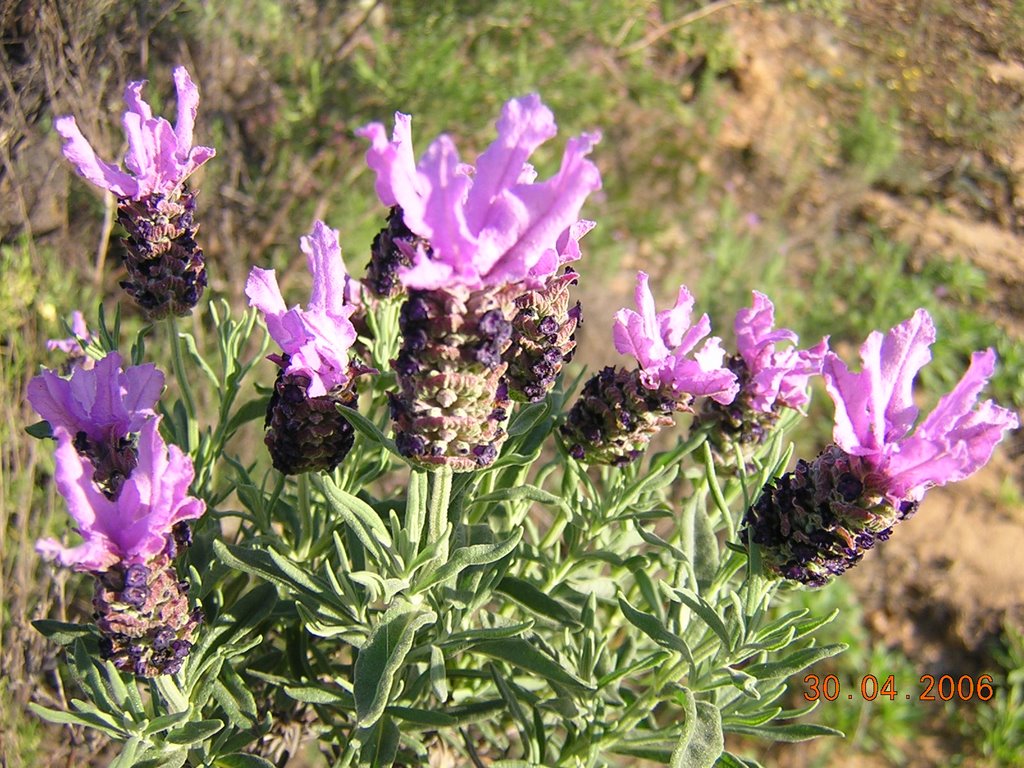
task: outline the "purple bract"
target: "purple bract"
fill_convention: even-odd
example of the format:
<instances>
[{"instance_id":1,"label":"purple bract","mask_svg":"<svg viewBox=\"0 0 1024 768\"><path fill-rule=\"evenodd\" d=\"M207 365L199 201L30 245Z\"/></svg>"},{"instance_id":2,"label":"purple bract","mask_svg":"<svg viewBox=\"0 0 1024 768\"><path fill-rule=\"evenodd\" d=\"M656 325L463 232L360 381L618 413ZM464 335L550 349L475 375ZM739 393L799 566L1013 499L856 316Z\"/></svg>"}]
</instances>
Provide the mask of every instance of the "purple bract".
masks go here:
<instances>
[{"instance_id":1,"label":"purple bract","mask_svg":"<svg viewBox=\"0 0 1024 768\"><path fill-rule=\"evenodd\" d=\"M349 319L356 307L345 303L346 294L352 292L341 254L337 230L332 230L321 221L316 221L310 234L300 239L301 249L306 254L313 281L311 297L307 309L286 307L274 271L253 267L244 290L252 305L263 311L269 333L290 360L284 370L289 374L302 374L309 377L308 397L317 397L349 382L348 350L356 340L356 332Z\"/></svg>"},{"instance_id":2,"label":"purple bract","mask_svg":"<svg viewBox=\"0 0 1024 768\"><path fill-rule=\"evenodd\" d=\"M412 265L399 271L399 277L408 289L464 288L474 290L523 281L577 219L585 198L601 186L599 170L586 157L600 138L598 133L585 134L569 140L559 171L547 181L536 183L537 173L527 161L534 150L558 132L552 114L535 93L506 102L497 125L498 138L478 157L475 167L460 162L455 145L446 134L433 141L417 165L412 150L410 116L396 112L395 127L389 142L384 125L375 122L357 131L371 142L366 161L376 175L376 192L386 206L400 206L406 227L430 243L430 253L421 247L409 255Z\"/></svg>"},{"instance_id":3,"label":"purple bract","mask_svg":"<svg viewBox=\"0 0 1024 768\"><path fill-rule=\"evenodd\" d=\"M116 499L112 501L98 489L92 480L92 469L88 461L80 456L74 445L74 435L63 428L54 429L58 445L55 455L57 489L67 501L69 512L84 540L80 545L68 548L52 538L37 541L37 549L43 556L80 571L103 571L118 563L145 563L164 552L173 537L173 526L180 521L200 517L205 510L204 502L187 494L194 475L192 461L175 446L167 446L159 435L159 417L149 419L142 425L138 441L138 464L124 483Z\"/></svg>"},{"instance_id":4,"label":"purple bract","mask_svg":"<svg viewBox=\"0 0 1024 768\"><path fill-rule=\"evenodd\" d=\"M710 333L710 321L706 313L691 327L691 321L694 299L685 285L680 287L675 308L656 313L647 273L638 272L635 298L638 311L623 308L616 313L613 331L615 347L620 353L634 355L641 367L641 382L649 389L668 388L677 393L687 393L694 396L707 396L720 403L727 404L735 398L739 387L735 374L723 367L724 353L718 337L710 337L698 351L694 351L699 341Z\"/></svg>"},{"instance_id":5,"label":"purple bract","mask_svg":"<svg viewBox=\"0 0 1024 768\"><path fill-rule=\"evenodd\" d=\"M912 317L884 334L872 332L860 349L862 372L853 374L836 354L827 353L822 370L826 386L836 406L834 440L843 450L867 464L882 493L894 501L903 499L920 500L927 488L966 478L985 464L1005 431L1019 426L1018 415L987 400L978 404L978 396L994 371L995 354L992 349L973 353L968 370L951 392L941 398L933 411L915 428L919 412L913 402L913 382L919 370L931 360L930 346L935 340L934 322L926 311L919 308Z\"/></svg>"},{"instance_id":6,"label":"purple bract","mask_svg":"<svg viewBox=\"0 0 1024 768\"><path fill-rule=\"evenodd\" d=\"M68 380L48 370L30 381L27 390L28 400L39 414L49 422L55 433L59 428L73 436L82 431L92 440L102 442L139 431L147 420L155 416L155 405L163 389L164 375L152 364L133 366L121 371L121 356L112 351L91 369L76 368Z\"/></svg>"},{"instance_id":7,"label":"purple bract","mask_svg":"<svg viewBox=\"0 0 1024 768\"><path fill-rule=\"evenodd\" d=\"M177 95L177 121L173 128L165 119L153 116L151 106L140 96L146 81L129 82L123 96L127 107L122 121L128 144L124 162L127 172L117 165L100 160L71 115L55 119L55 129L64 139L63 153L83 178L123 199L141 199L155 193L167 195L177 190L190 175L216 153L213 148L192 145L194 123L198 108L199 92L184 67L178 66L173 73Z\"/></svg>"},{"instance_id":8,"label":"purple bract","mask_svg":"<svg viewBox=\"0 0 1024 768\"><path fill-rule=\"evenodd\" d=\"M828 337L823 338L815 347L805 350L790 347L783 350L776 349L776 343L785 342L797 343L798 335L787 329L774 330L774 305L764 294L753 290L753 307L741 309L736 315L735 326L738 350L746 365L750 382L745 384L749 397L749 407L767 414L776 402L785 407L798 409L809 401L807 386L809 377L820 374L823 358L828 349Z\"/></svg>"}]
</instances>

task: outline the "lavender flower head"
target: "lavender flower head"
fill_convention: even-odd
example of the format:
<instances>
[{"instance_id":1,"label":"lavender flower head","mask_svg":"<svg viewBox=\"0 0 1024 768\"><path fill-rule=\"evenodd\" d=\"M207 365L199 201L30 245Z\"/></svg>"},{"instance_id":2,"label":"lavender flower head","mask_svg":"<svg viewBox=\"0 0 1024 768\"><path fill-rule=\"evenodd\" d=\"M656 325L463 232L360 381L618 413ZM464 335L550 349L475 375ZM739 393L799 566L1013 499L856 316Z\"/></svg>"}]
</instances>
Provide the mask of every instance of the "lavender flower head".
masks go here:
<instances>
[{"instance_id":1,"label":"lavender flower head","mask_svg":"<svg viewBox=\"0 0 1024 768\"><path fill-rule=\"evenodd\" d=\"M122 371L120 354L111 351L91 369L77 368L67 380L50 371L45 371L28 382L27 398L40 416L49 422L54 433L61 429L73 437L82 432L95 443L106 443L140 430L145 422L155 416L155 405L163 389L164 375L152 364L130 366Z\"/></svg>"},{"instance_id":2,"label":"lavender flower head","mask_svg":"<svg viewBox=\"0 0 1024 768\"><path fill-rule=\"evenodd\" d=\"M824 359L823 374L828 392L836 406L833 439L838 446L862 463L865 482L896 504L902 500L919 501L929 487L964 479L986 464L1005 431L1019 427L1017 414L988 400L978 403L979 394L993 373L996 355L992 349L972 353L970 367L952 391L941 398L933 411L915 428L919 413L913 402L913 383L919 370L931 360L930 346L936 338L932 317L921 308L912 317L883 335L874 331L860 348L862 372L853 374L839 357L830 352Z\"/></svg>"},{"instance_id":3,"label":"lavender flower head","mask_svg":"<svg viewBox=\"0 0 1024 768\"><path fill-rule=\"evenodd\" d=\"M694 396L708 396L721 403L731 403L739 388L735 374L723 366L724 352L717 337L711 337L696 351L697 344L710 333L710 322L706 314L691 326L693 298L685 286L680 287L676 304L672 309L657 312L646 272L638 272L635 296L638 311L623 309L616 313L613 332L615 346L618 351L636 358L640 368L630 370L607 367L587 382L560 431L569 453L575 458L593 463L623 466L637 459L646 449L652 437L662 428L672 424L674 412L690 410Z\"/></svg>"},{"instance_id":4,"label":"lavender flower head","mask_svg":"<svg viewBox=\"0 0 1024 768\"><path fill-rule=\"evenodd\" d=\"M735 327L738 350L745 366L747 377L742 386L745 402L751 409L766 413L770 412L775 404L797 410L809 402L808 381L812 376L820 374L823 358L828 349L828 337L824 337L816 346L805 350L797 349L798 336L789 329L774 329L774 306L767 296L754 290L752 307L742 309L736 314ZM780 350L775 345L781 342L790 342L794 345Z\"/></svg>"},{"instance_id":5,"label":"lavender flower head","mask_svg":"<svg viewBox=\"0 0 1024 768\"><path fill-rule=\"evenodd\" d=\"M599 170L586 157L601 137L596 132L569 139L559 172L545 182L536 182L537 173L527 161L534 150L558 132L552 114L535 93L506 102L497 124L498 138L478 157L475 167L460 162L455 145L447 135L438 136L416 164L411 143L411 117L397 112L390 142L383 124L371 123L357 132L371 142L366 158L376 177L376 192L386 206L400 206L404 223L416 236L430 242L429 250L419 243L409 256L412 266L399 268L398 275L406 288L432 290L441 288L477 290L523 281L576 219L586 197L601 186Z\"/></svg>"},{"instance_id":6,"label":"lavender flower head","mask_svg":"<svg viewBox=\"0 0 1024 768\"><path fill-rule=\"evenodd\" d=\"M620 353L634 356L640 365L640 382L650 390L666 390L678 395L707 396L720 403L730 403L740 389L735 375L723 366L724 354L719 337L708 338L700 350L694 351L698 343L710 333L710 320L704 313L695 324L691 324L694 299L685 285L680 287L676 303L672 309L656 312L647 273L638 272L635 296L638 311L625 308L616 313L613 334L615 347Z\"/></svg>"},{"instance_id":7,"label":"lavender flower head","mask_svg":"<svg viewBox=\"0 0 1024 768\"><path fill-rule=\"evenodd\" d=\"M139 200L155 193L166 196L176 191L193 172L216 154L214 148L192 145L194 124L198 109L199 93L185 68L178 66L173 72L177 95L177 121L173 128L165 119L153 116L151 107L141 96L146 81L130 82L125 89L124 100L127 108L121 120L129 146L124 161L127 172L118 165L101 160L81 132L73 116L57 117L54 127L64 140L63 153L84 179L122 199Z\"/></svg>"},{"instance_id":8,"label":"lavender flower head","mask_svg":"<svg viewBox=\"0 0 1024 768\"><path fill-rule=\"evenodd\" d=\"M362 368L349 360L349 351L358 336L350 318L357 307L345 301L353 290L342 260L337 231L317 220L310 234L300 239L301 248L306 255L314 283L308 307L287 309L273 270L253 268L245 288L251 304L263 312L270 335L281 347L283 354L269 356L280 368L267 414L265 440L276 468L286 474L333 469L347 454L353 445L354 434L350 424L338 410L339 405L352 406L355 401L353 377Z\"/></svg>"},{"instance_id":9,"label":"lavender flower head","mask_svg":"<svg viewBox=\"0 0 1024 768\"><path fill-rule=\"evenodd\" d=\"M912 390L917 373L931 358L930 347L936 338L933 321L925 310L920 310L884 335L874 331L860 348L862 372L853 374L833 352L826 355L821 373L836 407L834 441L813 462L799 461L795 470L770 483L745 515L741 536L760 546L764 565L776 575L819 587L857 563L878 542L887 540L898 523L914 514L927 488L966 478L986 463L1006 430L1019 426L1017 415L989 400L978 403L979 394L994 370L995 355L991 349L974 353L967 372L952 391L940 399L935 409L919 423Z\"/></svg>"},{"instance_id":10,"label":"lavender flower head","mask_svg":"<svg viewBox=\"0 0 1024 768\"><path fill-rule=\"evenodd\" d=\"M306 255L313 282L311 297L306 310L299 307L287 308L278 284L275 271L253 267L244 290L251 303L263 313L271 336L280 346L289 361L283 367L286 374L301 374L309 378L308 395L316 398L349 382L348 351L357 338L350 318L356 307L346 303L346 292L350 290L338 238L339 233L318 220L309 235L300 238L300 247Z\"/></svg>"},{"instance_id":11,"label":"lavender flower head","mask_svg":"<svg viewBox=\"0 0 1024 768\"><path fill-rule=\"evenodd\" d=\"M117 564L144 564L165 552L173 538L173 528L179 521L201 517L205 509L204 502L187 494L194 475L191 460L175 446L167 446L159 435L159 417L149 418L142 426L138 443L138 464L123 484L116 499L110 499L94 485L89 461L80 456L74 445L73 435L63 428L56 428L56 484L84 541L77 546L66 547L54 539L43 539L37 542L37 549L43 556L79 571L101 572Z\"/></svg>"}]
</instances>

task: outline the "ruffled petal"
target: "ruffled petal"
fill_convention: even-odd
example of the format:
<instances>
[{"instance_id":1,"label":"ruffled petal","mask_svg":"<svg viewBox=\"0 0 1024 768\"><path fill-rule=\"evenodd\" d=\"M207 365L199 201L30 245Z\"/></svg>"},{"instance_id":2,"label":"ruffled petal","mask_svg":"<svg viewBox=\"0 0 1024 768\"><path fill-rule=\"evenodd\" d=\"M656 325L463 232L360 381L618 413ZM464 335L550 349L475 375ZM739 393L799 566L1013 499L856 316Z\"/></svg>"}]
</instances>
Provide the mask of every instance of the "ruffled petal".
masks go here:
<instances>
[{"instance_id":1,"label":"ruffled petal","mask_svg":"<svg viewBox=\"0 0 1024 768\"><path fill-rule=\"evenodd\" d=\"M55 130L64 140L62 151L65 157L76 169L81 176L91 183L120 197L135 197L138 187L134 178L123 171L116 165L100 160L77 126L75 118L70 116L56 118L54 124Z\"/></svg>"}]
</instances>

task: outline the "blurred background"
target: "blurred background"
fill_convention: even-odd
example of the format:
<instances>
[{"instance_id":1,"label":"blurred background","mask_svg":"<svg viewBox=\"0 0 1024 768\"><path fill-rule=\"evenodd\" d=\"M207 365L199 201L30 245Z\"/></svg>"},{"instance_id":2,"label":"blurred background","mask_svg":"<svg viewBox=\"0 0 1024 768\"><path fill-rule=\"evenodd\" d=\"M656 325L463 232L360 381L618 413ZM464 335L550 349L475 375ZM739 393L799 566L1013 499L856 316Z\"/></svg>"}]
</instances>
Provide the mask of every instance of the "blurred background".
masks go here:
<instances>
[{"instance_id":1,"label":"blurred background","mask_svg":"<svg viewBox=\"0 0 1024 768\"><path fill-rule=\"evenodd\" d=\"M886 330L923 305L935 316L940 339L921 378L921 406L928 407L958 380L973 350L994 346L1001 361L988 393L1008 408L1024 405L1024 5L1018 0L793 0L789 2L630 0L443 1L183 0L0 0L0 381L2 609L0 639L0 753L6 766L106 765L102 743L87 733L45 725L25 709L30 700L57 707L65 696L58 651L30 627L32 618L87 619L89 586L41 564L32 548L36 537L65 530L64 510L53 492L51 449L23 434L35 419L24 400L25 383L43 365L59 365L44 340L68 336L62 323L75 308L94 321L98 302L113 314L121 273L115 202L70 173L51 123L55 115L72 114L103 159L122 157L121 96L127 81L149 78L146 95L159 115L173 116L172 66L185 64L202 93L195 142L216 147L218 156L193 178L210 280L208 294L242 308L244 280L251 266L277 267L286 298L304 301L309 283L298 240L318 217L339 230L348 270L360 277L384 217L354 129L375 119L389 126L396 109L413 115L414 144L420 152L439 131L450 132L468 162L489 143L503 101L536 90L555 113L561 134L534 156L542 177L557 169L566 137L598 127L604 135L592 157L602 171L605 187L583 210L598 226L584 241L580 294L586 319L576 363L591 367L609 364L611 315L631 300L635 270L655 276L663 302L685 281L728 346L734 314L757 288L774 300L778 324L799 331L806 347L825 334L848 360L870 330ZM851 650L813 673L836 674L851 691L867 674L919 693L921 675L994 675L996 696L989 702L824 701L812 718L845 731L848 738L770 748L754 743L730 746L775 766L1024 766L1024 500L1023 438L1015 433L985 470L964 484L930 493L917 516L838 584L791 598L817 613L841 610L822 640L850 642ZM809 459L830 438L831 408L820 390L797 443ZM184 324L202 339L204 321L198 314ZM125 331L142 325L126 302ZM793 680L793 703L802 700L803 682Z\"/></svg>"}]
</instances>

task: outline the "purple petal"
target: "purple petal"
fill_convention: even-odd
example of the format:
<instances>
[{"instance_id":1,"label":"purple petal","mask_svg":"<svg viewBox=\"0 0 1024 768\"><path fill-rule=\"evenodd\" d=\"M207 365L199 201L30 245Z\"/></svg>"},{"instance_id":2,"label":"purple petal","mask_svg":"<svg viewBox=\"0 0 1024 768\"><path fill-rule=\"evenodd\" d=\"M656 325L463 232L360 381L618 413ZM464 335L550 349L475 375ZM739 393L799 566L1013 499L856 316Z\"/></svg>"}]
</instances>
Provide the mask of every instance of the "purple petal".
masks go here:
<instances>
[{"instance_id":1,"label":"purple petal","mask_svg":"<svg viewBox=\"0 0 1024 768\"><path fill-rule=\"evenodd\" d=\"M339 243L339 231L327 227L324 222L317 219L310 234L300 238L300 248L306 255L313 282L309 308L322 310L337 315L342 314L344 305L344 291L346 272Z\"/></svg>"},{"instance_id":2,"label":"purple petal","mask_svg":"<svg viewBox=\"0 0 1024 768\"><path fill-rule=\"evenodd\" d=\"M668 347L677 347L682 343L683 335L690 326L694 299L686 286L680 286L675 306L671 309L660 312L657 316L657 325L659 329L659 333ZM710 324L702 336L707 334L710 330ZM692 348L695 341L686 348ZM707 320L706 314L702 320Z\"/></svg>"},{"instance_id":3,"label":"purple petal","mask_svg":"<svg viewBox=\"0 0 1024 768\"><path fill-rule=\"evenodd\" d=\"M896 326L887 334L881 347L878 370L882 387L875 402L877 406L884 406L887 439L904 434L913 427L918 411L913 402L913 382L921 368L931 360L930 346L935 340L935 328L930 315L923 309L918 309L910 320ZM868 367L868 359L862 354L866 371ZM869 348L868 354L874 355L874 350ZM871 357L871 365L875 364L875 358Z\"/></svg>"},{"instance_id":4,"label":"purple petal","mask_svg":"<svg viewBox=\"0 0 1024 768\"><path fill-rule=\"evenodd\" d=\"M497 138L477 160L477 179L466 200L466 220L471 231L478 233L488 226L493 212L492 205L503 192L523 182L524 165L534 150L557 133L553 115L536 94L506 101L497 124ZM534 170L525 183L531 184L536 175Z\"/></svg>"},{"instance_id":5,"label":"purple petal","mask_svg":"<svg viewBox=\"0 0 1024 768\"><path fill-rule=\"evenodd\" d=\"M173 71L173 76L177 97L177 118L174 130L179 154L178 161L184 164L189 158L189 153L192 146L195 120L198 112L199 92L184 66L178 66Z\"/></svg>"},{"instance_id":6,"label":"purple petal","mask_svg":"<svg viewBox=\"0 0 1024 768\"><path fill-rule=\"evenodd\" d=\"M357 135L369 139L371 144L366 154L367 165L376 173L375 189L381 202L387 206L401 205L404 210L410 203L415 207L421 193L411 138L411 116L396 111L394 130L390 142L386 136L386 130L381 123L372 123L356 131Z\"/></svg>"},{"instance_id":7,"label":"purple petal","mask_svg":"<svg viewBox=\"0 0 1024 768\"><path fill-rule=\"evenodd\" d=\"M249 299L249 305L255 307L266 315L276 315L283 314L287 309L276 276L275 269L268 270L257 267L253 267L247 280L245 288L245 294Z\"/></svg>"},{"instance_id":8,"label":"purple petal","mask_svg":"<svg viewBox=\"0 0 1024 768\"><path fill-rule=\"evenodd\" d=\"M54 123L55 130L64 139L63 154L83 178L104 190L108 190L119 197L133 197L137 192L138 186L135 180L116 165L100 160L89 143L78 128L74 117L64 116L56 119Z\"/></svg>"}]
</instances>

